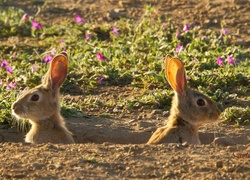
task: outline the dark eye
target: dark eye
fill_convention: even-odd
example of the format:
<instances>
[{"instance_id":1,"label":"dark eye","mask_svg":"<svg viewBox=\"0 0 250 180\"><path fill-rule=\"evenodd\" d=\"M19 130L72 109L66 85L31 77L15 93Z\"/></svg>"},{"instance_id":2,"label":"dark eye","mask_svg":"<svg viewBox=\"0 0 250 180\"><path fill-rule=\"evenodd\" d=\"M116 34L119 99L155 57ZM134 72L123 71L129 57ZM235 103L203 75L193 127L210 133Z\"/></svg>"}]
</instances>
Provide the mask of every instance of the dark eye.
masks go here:
<instances>
[{"instance_id":1,"label":"dark eye","mask_svg":"<svg viewBox=\"0 0 250 180\"><path fill-rule=\"evenodd\" d=\"M204 100L202 99L198 99L196 103L197 103L198 106L204 106L206 104Z\"/></svg>"},{"instance_id":2,"label":"dark eye","mask_svg":"<svg viewBox=\"0 0 250 180\"><path fill-rule=\"evenodd\" d=\"M31 98L31 101L38 101L39 99L39 95L37 94L33 94Z\"/></svg>"}]
</instances>

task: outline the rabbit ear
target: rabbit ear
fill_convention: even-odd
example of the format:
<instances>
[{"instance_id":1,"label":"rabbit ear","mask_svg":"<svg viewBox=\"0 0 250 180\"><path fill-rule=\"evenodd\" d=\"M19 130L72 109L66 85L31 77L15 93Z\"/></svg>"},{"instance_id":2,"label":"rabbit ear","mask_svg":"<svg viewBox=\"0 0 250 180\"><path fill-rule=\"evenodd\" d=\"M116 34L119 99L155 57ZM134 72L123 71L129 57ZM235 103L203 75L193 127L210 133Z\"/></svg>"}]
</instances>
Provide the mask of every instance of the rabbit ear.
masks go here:
<instances>
[{"instance_id":1,"label":"rabbit ear","mask_svg":"<svg viewBox=\"0 0 250 180\"><path fill-rule=\"evenodd\" d=\"M46 75L44 80L44 84L45 84L47 88L50 88L54 90L58 89L63 83L65 80L67 75L68 67L68 57L66 53L64 52L54 57L50 65L50 67Z\"/></svg>"},{"instance_id":2,"label":"rabbit ear","mask_svg":"<svg viewBox=\"0 0 250 180\"><path fill-rule=\"evenodd\" d=\"M172 88L179 94L182 94L186 89L186 85L185 70L183 64L180 59L176 58L171 58L168 56L167 55L165 62L166 67L165 68L165 75Z\"/></svg>"},{"instance_id":3,"label":"rabbit ear","mask_svg":"<svg viewBox=\"0 0 250 180\"><path fill-rule=\"evenodd\" d=\"M63 55L68 58L68 56L66 52L62 52L59 54Z\"/></svg>"},{"instance_id":4,"label":"rabbit ear","mask_svg":"<svg viewBox=\"0 0 250 180\"><path fill-rule=\"evenodd\" d=\"M172 56L168 54L165 59L165 76L167 80L168 78L167 67L172 57L170 57Z\"/></svg>"}]
</instances>

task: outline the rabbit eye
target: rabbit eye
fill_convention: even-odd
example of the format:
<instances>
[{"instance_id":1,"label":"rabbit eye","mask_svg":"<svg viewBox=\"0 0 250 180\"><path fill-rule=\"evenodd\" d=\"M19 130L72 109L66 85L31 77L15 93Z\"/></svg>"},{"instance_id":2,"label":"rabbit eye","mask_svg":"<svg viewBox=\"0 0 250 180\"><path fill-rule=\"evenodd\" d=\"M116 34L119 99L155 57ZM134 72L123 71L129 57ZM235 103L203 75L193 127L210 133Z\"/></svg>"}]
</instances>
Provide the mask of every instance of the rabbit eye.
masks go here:
<instances>
[{"instance_id":1,"label":"rabbit eye","mask_svg":"<svg viewBox=\"0 0 250 180\"><path fill-rule=\"evenodd\" d=\"M38 101L39 99L39 95L38 94L34 94L33 96L32 94L31 101Z\"/></svg>"},{"instance_id":2,"label":"rabbit eye","mask_svg":"<svg viewBox=\"0 0 250 180\"><path fill-rule=\"evenodd\" d=\"M198 106L204 106L206 104L204 100L202 99L198 99L196 103L197 103Z\"/></svg>"}]
</instances>

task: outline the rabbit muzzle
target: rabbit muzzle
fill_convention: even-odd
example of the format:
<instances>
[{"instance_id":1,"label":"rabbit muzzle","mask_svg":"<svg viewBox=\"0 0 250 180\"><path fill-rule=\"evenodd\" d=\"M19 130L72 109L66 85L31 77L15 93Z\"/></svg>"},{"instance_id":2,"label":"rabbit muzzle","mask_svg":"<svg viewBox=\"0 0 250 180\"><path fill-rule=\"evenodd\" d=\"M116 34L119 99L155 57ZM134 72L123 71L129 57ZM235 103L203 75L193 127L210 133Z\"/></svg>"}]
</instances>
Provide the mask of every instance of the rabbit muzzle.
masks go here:
<instances>
[{"instance_id":1,"label":"rabbit muzzle","mask_svg":"<svg viewBox=\"0 0 250 180\"><path fill-rule=\"evenodd\" d=\"M11 107L12 111L12 114L18 117L24 117L25 115L25 110L24 106L21 105L15 102L16 103L13 103Z\"/></svg>"}]
</instances>

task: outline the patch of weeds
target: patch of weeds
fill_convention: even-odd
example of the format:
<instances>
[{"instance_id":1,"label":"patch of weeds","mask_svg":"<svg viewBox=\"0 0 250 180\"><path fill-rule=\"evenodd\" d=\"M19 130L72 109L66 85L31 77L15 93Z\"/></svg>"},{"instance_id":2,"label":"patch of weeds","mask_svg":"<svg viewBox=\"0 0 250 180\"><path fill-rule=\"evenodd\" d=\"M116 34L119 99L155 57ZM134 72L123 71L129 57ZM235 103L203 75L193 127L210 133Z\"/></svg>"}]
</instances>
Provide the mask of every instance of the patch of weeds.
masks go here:
<instances>
[{"instance_id":1,"label":"patch of weeds","mask_svg":"<svg viewBox=\"0 0 250 180\"><path fill-rule=\"evenodd\" d=\"M63 117L70 117L81 118L85 116L83 115L82 112L79 111L79 109L73 107L67 106L63 106L61 110L61 113Z\"/></svg>"},{"instance_id":2,"label":"patch of weeds","mask_svg":"<svg viewBox=\"0 0 250 180\"><path fill-rule=\"evenodd\" d=\"M13 7L6 9L2 7L0 7L0 22L1 26L0 33L0 37L22 36L26 36L30 35L31 31L30 26L30 22L26 23L24 23L24 19L21 17L25 14L23 10L16 8Z\"/></svg>"},{"instance_id":3,"label":"patch of weeds","mask_svg":"<svg viewBox=\"0 0 250 180\"><path fill-rule=\"evenodd\" d=\"M199 90L221 104L224 109L233 105L234 101L241 99L246 100L249 94L250 74L250 60L249 49L242 47L228 44L230 36L225 33L217 34L211 29L203 30L198 26L191 24L186 24L182 27L178 27L169 20L164 21L152 19L151 15L153 8L147 5L145 14L138 23L128 19L122 19L113 23L104 22L98 25L95 21L85 21L80 17L72 23L73 17L55 24L44 22L38 11L35 17L30 16L20 9L14 8L0 8L0 22L2 26L0 30L0 95L1 103L0 123L11 123L11 106L20 90L25 88L29 89L40 83L42 77L48 69L51 60L58 52L65 51L69 54L69 74L61 90L64 94L81 96L83 92L87 93L94 89L100 89L109 86L129 86L136 87L144 91L141 95L132 95L123 99L119 103L129 108L140 108L144 106L151 108L169 108L173 91L165 79L164 70L164 57L169 54L180 58L185 65L188 83L190 87ZM111 102L106 102L90 94L88 98L74 101L66 101L62 103L62 114L67 117L82 117L82 108L89 107L114 107L118 104ZM236 115L226 117L248 120L238 112L228 113Z\"/></svg>"},{"instance_id":4,"label":"patch of weeds","mask_svg":"<svg viewBox=\"0 0 250 180\"><path fill-rule=\"evenodd\" d=\"M83 112L82 114L81 109L77 103L72 101L73 100L64 99L63 98L62 103L61 113L63 117L71 117L80 118L84 117Z\"/></svg>"},{"instance_id":5,"label":"patch of weeds","mask_svg":"<svg viewBox=\"0 0 250 180\"><path fill-rule=\"evenodd\" d=\"M245 108L233 106L232 107L226 108L224 112L222 114L222 116L221 116L224 121L236 124L237 126L241 125L245 125L249 124L250 120L250 108L249 106Z\"/></svg>"},{"instance_id":6,"label":"patch of weeds","mask_svg":"<svg viewBox=\"0 0 250 180\"><path fill-rule=\"evenodd\" d=\"M171 91L161 90L157 90L153 91L145 91L142 95L134 97L132 97L128 99L123 99L122 104L124 104L127 108L136 109L143 107L146 108L146 107L151 108L163 108L163 109L167 107L168 108L170 107L172 98L172 93Z\"/></svg>"},{"instance_id":7,"label":"patch of weeds","mask_svg":"<svg viewBox=\"0 0 250 180\"><path fill-rule=\"evenodd\" d=\"M13 118L12 125L12 126L17 128L18 131L27 133L30 129L31 127L31 125L28 120L22 119L17 119Z\"/></svg>"},{"instance_id":8,"label":"patch of weeds","mask_svg":"<svg viewBox=\"0 0 250 180\"><path fill-rule=\"evenodd\" d=\"M8 84L7 87L6 86L2 87L2 90L0 87L0 100L1 98L0 105L0 110L1 108L0 115L0 123L3 124L12 124L11 110L11 106L12 102L10 100L16 99L15 98L15 92L7 91L4 89L7 88L8 88Z\"/></svg>"}]
</instances>

